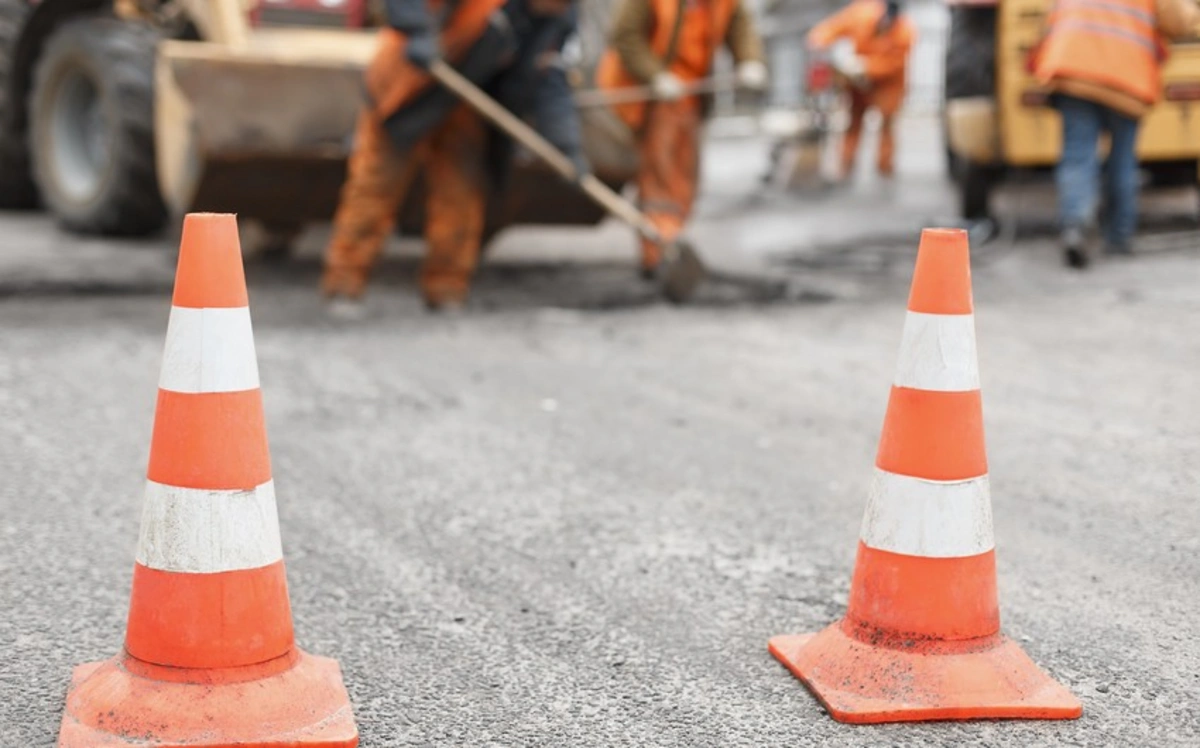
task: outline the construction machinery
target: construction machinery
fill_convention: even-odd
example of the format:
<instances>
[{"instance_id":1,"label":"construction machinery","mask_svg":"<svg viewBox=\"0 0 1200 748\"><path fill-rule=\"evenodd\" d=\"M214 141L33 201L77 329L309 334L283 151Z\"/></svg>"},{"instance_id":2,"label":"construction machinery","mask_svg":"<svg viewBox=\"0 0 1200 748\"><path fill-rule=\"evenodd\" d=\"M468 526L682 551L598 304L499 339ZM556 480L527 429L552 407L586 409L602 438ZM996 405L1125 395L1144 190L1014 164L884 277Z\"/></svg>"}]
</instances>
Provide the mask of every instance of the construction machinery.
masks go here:
<instances>
[{"instance_id":1,"label":"construction machinery","mask_svg":"<svg viewBox=\"0 0 1200 748\"><path fill-rule=\"evenodd\" d=\"M187 211L234 212L262 227L281 246L308 223L329 220L335 210L357 116L364 101L362 76L376 43L375 13L365 0L0 0L0 207L31 207L41 204L67 229L85 233L140 235L154 233ZM514 224L596 224L606 212L538 161L520 158L505 189L488 201L488 235ZM582 111L586 152L598 178L617 189L636 173L636 155L620 125L605 107ZM423 190L419 179L401 212L401 231L418 234L423 220ZM582 59L574 72L584 86L589 78L588 60Z\"/></svg>"},{"instance_id":2,"label":"construction machinery","mask_svg":"<svg viewBox=\"0 0 1200 748\"><path fill-rule=\"evenodd\" d=\"M988 218L992 189L1014 174L1049 170L1058 162L1061 149L1061 127L1058 113L1048 105L1046 92L1039 89L1027 68L1027 57L1046 29L1047 17L1054 0L947 0L951 8L951 24L945 60L944 97L948 171L958 184L961 214L968 219ZM1170 57L1163 70L1163 97L1141 123L1137 151L1141 165L1153 185L1197 185L1200 173L1200 39L1190 39L1169 44Z\"/></svg>"}]
</instances>

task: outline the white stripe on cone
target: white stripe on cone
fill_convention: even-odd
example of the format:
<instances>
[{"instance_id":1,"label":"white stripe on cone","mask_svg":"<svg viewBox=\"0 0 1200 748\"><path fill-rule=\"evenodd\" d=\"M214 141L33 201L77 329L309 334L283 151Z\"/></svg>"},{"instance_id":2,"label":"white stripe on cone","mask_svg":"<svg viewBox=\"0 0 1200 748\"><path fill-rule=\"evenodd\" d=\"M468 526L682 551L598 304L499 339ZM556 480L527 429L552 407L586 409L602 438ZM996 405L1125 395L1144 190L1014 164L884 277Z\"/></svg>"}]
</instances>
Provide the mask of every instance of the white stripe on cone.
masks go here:
<instances>
[{"instance_id":1,"label":"white stripe on cone","mask_svg":"<svg viewBox=\"0 0 1200 748\"><path fill-rule=\"evenodd\" d=\"M989 484L987 475L963 481L941 482L896 474L876 468L860 534L862 542L869 547L905 555L942 558L974 556L994 549L994 543Z\"/></svg>"},{"instance_id":2,"label":"white stripe on cone","mask_svg":"<svg viewBox=\"0 0 1200 748\"><path fill-rule=\"evenodd\" d=\"M929 391L971 391L980 389L973 314L955 315L932 314L908 311L904 326L895 381L896 386Z\"/></svg>"},{"instance_id":3,"label":"white stripe on cone","mask_svg":"<svg viewBox=\"0 0 1200 748\"><path fill-rule=\"evenodd\" d=\"M173 306L170 314L159 385L162 389L183 393L208 393L252 390L259 388L259 376L249 308L189 308Z\"/></svg>"},{"instance_id":4,"label":"white stripe on cone","mask_svg":"<svg viewBox=\"0 0 1200 748\"><path fill-rule=\"evenodd\" d=\"M216 490L184 488L147 481L137 558L139 564L156 570L191 573L212 573L263 567L281 560L282 552L273 480L249 490Z\"/></svg>"}]
</instances>

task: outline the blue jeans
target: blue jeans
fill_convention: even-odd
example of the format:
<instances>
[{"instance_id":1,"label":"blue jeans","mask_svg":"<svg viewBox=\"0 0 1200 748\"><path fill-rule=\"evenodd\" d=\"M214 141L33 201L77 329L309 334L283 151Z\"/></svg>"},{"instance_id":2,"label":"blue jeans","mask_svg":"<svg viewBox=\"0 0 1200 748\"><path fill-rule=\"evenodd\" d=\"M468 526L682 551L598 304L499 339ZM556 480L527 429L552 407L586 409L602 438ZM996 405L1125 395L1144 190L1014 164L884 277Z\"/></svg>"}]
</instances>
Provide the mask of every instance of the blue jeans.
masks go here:
<instances>
[{"instance_id":1,"label":"blue jeans","mask_svg":"<svg viewBox=\"0 0 1200 748\"><path fill-rule=\"evenodd\" d=\"M1094 102L1060 94L1054 102L1062 117L1063 151L1056 172L1060 219L1063 226L1087 227L1092 225L1096 217L1101 176L1097 146L1102 130L1111 134L1111 148L1105 167L1106 198L1105 227L1106 240L1111 245L1127 245L1130 241L1137 227L1139 184L1137 159L1135 149L1139 121Z\"/></svg>"}]
</instances>

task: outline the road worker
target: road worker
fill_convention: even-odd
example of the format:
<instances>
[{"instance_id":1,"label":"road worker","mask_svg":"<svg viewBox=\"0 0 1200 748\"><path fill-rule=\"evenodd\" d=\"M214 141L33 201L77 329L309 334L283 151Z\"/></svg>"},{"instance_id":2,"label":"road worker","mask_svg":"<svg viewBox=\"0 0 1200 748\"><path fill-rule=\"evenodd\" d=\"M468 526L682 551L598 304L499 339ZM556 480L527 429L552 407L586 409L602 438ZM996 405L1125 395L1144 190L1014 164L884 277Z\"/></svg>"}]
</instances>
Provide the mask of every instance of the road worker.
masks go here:
<instances>
[{"instance_id":1,"label":"road worker","mask_svg":"<svg viewBox=\"0 0 1200 748\"><path fill-rule=\"evenodd\" d=\"M1056 173L1064 261L1073 268L1087 267L1092 256L1090 236L1097 222L1100 173L1098 142L1102 131L1110 134L1110 149L1106 165L1107 199L1105 243L1108 254L1129 256L1137 223L1139 184L1136 144L1140 118L1159 100L1162 90L1161 67L1168 53L1162 38L1175 39L1200 33L1200 11L1192 0L1058 0L1048 19L1047 31L1033 52L1030 65L1039 84L1051 91L1051 103L1062 115L1062 151Z\"/></svg>"},{"instance_id":2,"label":"road worker","mask_svg":"<svg viewBox=\"0 0 1200 748\"><path fill-rule=\"evenodd\" d=\"M637 182L640 207L666 240L671 241L679 234L693 207L699 175L700 126L709 108L709 98L689 93L687 86L710 77L717 49L727 45L736 65L736 83L753 90L763 90L768 82L762 42L744 0L622 0L616 11L609 45L597 69L597 86L609 91L649 86L652 100L614 105L614 112L631 128L638 144L640 164ZM652 276L661 261L661 246L643 239L641 249L641 269L646 276Z\"/></svg>"},{"instance_id":3,"label":"road worker","mask_svg":"<svg viewBox=\"0 0 1200 748\"><path fill-rule=\"evenodd\" d=\"M852 178L865 116L872 108L880 114L880 133L877 157L877 169L880 176L889 177L894 173L895 136L894 123L905 96L908 57L916 38L915 27L902 11L900 0L855 0L851 4L822 21L809 32L808 41L812 49L825 50L840 40L850 40L854 51L844 60L835 60L835 66L849 82L850 121L842 141L841 172L843 179Z\"/></svg>"},{"instance_id":4,"label":"road worker","mask_svg":"<svg viewBox=\"0 0 1200 748\"><path fill-rule=\"evenodd\" d=\"M435 59L444 59L519 115L531 114L543 135L584 169L581 131L560 51L575 30L575 7L572 0L386 0L387 24L366 73L367 104L359 115L354 146L324 263L322 291L334 300L358 300L364 293L370 271L393 228L398 212L415 177L423 170L427 193L424 229L427 251L420 274L420 291L430 310L461 307L466 301L484 230L487 194L501 187L512 143L486 124L484 119L447 89L436 84L427 70Z\"/></svg>"}]
</instances>

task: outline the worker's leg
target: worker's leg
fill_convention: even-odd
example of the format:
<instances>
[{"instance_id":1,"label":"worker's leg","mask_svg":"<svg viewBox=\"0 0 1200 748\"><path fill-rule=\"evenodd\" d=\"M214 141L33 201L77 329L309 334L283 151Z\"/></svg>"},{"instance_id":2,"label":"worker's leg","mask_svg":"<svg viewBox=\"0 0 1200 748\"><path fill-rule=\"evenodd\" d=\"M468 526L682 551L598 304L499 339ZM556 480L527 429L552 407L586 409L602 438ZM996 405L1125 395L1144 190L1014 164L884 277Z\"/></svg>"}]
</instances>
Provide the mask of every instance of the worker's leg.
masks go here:
<instances>
[{"instance_id":1,"label":"worker's leg","mask_svg":"<svg viewBox=\"0 0 1200 748\"><path fill-rule=\"evenodd\" d=\"M877 167L879 174L885 177L891 177L894 172L894 117L881 113L881 119L877 161Z\"/></svg>"},{"instance_id":2,"label":"worker's leg","mask_svg":"<svg viewBox=\"0 0 1200 748\"><path fill-rule=\"evenodd\" d=\"M1087 234L1093 226L1098 192L1099 166L1096 150L1101 126L1101 114L1098 104L1068 96L1060 96L1055 100L1062 117L1062 151L1056 171L1056 179L1063 247L1068 264L1079 268L1088 264Z\"/></svg>"},{"instance_id":3,"label":"worker's leg","mask_svg":"<svg viewBox=\"0 0 1200 748\"><path fill-rule=\"evenodd\" d=\"M1109 205L1106 230L1106 244L1109 251L1118 254L1129 254L1132 249L1132 241L1137 227L1139 190L1138 167L1136 148L1139 121L1109 109L1105 111L1106 127L1111 135L1111 146L1106 166L1107 190Z\"/></svg>"},{"instance_id":4,"label":"worker's leg","mask_svg":"<svg viewBox=\"0 0 1200 748\"><path fill-rule=\"evenodd\" d=\"M487 187L485 157L486 133L481 118L465 105L455 110L433 134L427 172L428 193L425 232L428 247L421 273L421 290L427 304L435 308L464 301L468 293L471 277L476 266L484 227Z\"/></svg>"},{"instance_id":5,"label":"worker's leg","mask_svg":"<svg viewBox=\"0 0 1200 748\"><path fill-rule=\"evenodd\" d=\"M678 235L691 212L696 193L699 170L700 106L695 98L671 102L656 102L649 110L640 146L640 170L637 178L640 207L665 239L672 240ZM653 242L642 239L641 262L644 271L653 271L661 261L661 248Z\"/></svg>"},{"instance_id":6,"label":"worker's leg","mask_svg":"<svg viewBox=\"0 0 1200 748\"><path fill-rule=\"evenodd\" d=\"M852 178L866 112L869 105L869 97L864 93L851 89L850 98L850 112L848 128L843 135L841 161L841 173L843 180Z\"/></svg>"},{"instance_id":7,"label":"worker's leg","mask_svg":"<svg viewBox=\"0 0 1200 748\"><path fill-rule=\"evenodd\" d=\"M356 298L363 294L371 267L378 256L394 224L396 212L412 179L414 155L397 153L374 117L366 111L359 116L353 151L349 159L347 180L342 188L340 200L333 222L333 233L325 253L322 289L329 296L341 295Z\"/></svg>"},{"instance_id":8,"label":"worker's leg","mask_svg":"<svg viewBox=\"0 0 1200 748\"><path fill-rule=\"evenodd\" d=\"M877 156L877 168L880 175L890 177L894 172L894 125L904 97L903 84L892 82L877 87L872 96L872 103L879 113L881 119L879 141Z\"/></svg>"}]
</instances>

